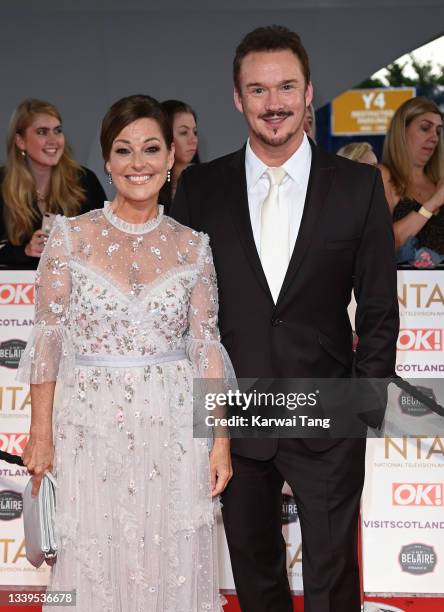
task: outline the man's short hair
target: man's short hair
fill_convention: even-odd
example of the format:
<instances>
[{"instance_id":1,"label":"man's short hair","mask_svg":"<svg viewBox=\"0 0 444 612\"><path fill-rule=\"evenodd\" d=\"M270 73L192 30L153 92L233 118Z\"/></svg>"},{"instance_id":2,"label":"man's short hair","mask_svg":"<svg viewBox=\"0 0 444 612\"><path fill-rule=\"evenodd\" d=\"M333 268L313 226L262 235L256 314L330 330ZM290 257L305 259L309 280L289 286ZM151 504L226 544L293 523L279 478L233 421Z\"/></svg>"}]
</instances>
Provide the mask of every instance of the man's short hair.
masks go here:
<instances>
[{"instance_id":1,"label":"man's short hair","mask_svg":"<svg viewBox=\"0 0 444 612\"><path fill-rule=\"evenodd\" d=\"M275 25L257 28L246 35L237 47L233 63L233 79L236 90L240 91L239 77L242 60L250 53L254 52L291 50L300 61L306 84L310 81L310 71L308 55L304 47L298 34L283 26Z\"/></svg>"}]
</instances>

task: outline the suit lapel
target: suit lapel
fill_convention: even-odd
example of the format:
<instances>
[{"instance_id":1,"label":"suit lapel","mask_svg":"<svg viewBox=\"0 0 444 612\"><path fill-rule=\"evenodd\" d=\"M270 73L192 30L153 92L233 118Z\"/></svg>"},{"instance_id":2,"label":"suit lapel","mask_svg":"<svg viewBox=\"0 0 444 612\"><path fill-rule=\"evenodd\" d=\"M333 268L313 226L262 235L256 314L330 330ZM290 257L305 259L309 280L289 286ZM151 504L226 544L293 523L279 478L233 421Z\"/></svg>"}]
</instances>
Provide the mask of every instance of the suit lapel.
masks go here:
<instances>
[{"instance_id":1,"label":"suit lapel","mask_svg":"<svg viewBox=\"0 0 444 612\"><path fill-rule=\"evenodd\" d=\"M318 222L326 202L333 177L334 168L328 162L324 157L321 151L316 146L312 145L312 160L306 197L302 219L295 245L289 265L278 299L276 306L280 306L284 299L290 287L296 278L304 257L309 249L313 239L314 230L318 226Z\"/></svg>"},{"instance_id":2,"label":"suit lapel","mask_svg":"<svg viewBox=\"0 0 444 612\"><path fill-rule=\"evenodd\" d=\"M264 290L271 301L273 301L257 250L252 229L248 203L248 199L245 170L245 147L235 153L226 168L226 179L227 199L230 204L231 212L235 226L238 232L239 238L248 260L259 283Z\"/></svg>"}]
</instances>

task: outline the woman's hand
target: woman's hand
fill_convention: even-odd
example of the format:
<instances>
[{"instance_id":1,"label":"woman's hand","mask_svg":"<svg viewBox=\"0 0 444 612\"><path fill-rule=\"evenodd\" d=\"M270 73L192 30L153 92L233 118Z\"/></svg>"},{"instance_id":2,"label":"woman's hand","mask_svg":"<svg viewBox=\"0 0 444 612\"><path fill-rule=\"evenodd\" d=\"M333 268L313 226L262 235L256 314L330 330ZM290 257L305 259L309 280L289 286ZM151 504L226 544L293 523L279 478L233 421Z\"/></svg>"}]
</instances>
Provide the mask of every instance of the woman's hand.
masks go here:
<instances>
[{"instance_id":1,"label":"woman's hand","mask_svg":"<svg viewBox=\"0 0 444 612\"><path fill-rule=\"evenodd\" d=\"M230 450L230 440L227 438L215 438L213 447L210 453L210 460L211 492L211 496L215 497L223 492L227 485L233 474Z\"/></svg>"},{"instance_id":2,"label":"woman's hand","mask_svg":"<svg viewBox=\"0 0 444 612\"><path fill-rule=\"evenodd\" d=\"M46 242L47 238L47 234L45 234L42 230L38 230L33 233L30 241L25 248L25 255L35 257L40 257L44 249Z\"/></svg>"},{"instance_id":3,"label":"woman's hand","mask_svg":"<svg viewBox=\"0 0 444 612\"><path fill-rule=\"evenodd\" d=\"M434 194L424 205L426 209L433 213L437 213L444 204L444 178L442 178L437 184L436 190Z\"/></svg>"},{"instance_id":4,"label":"woman's hand","mask_svg":"<svg viewBox=\"0 0 444 612\"><path fill-rule=\"evenodd\" d=\"M32 481L32 495L37 496L40 487L41 481L45 473L53 470L54 448L52 441L49 438L45 439L36 439L31 436L26 446L22 455L22 459L25 466L27 467L29 474L33 476Z\"/></svg>"}]
</instances>

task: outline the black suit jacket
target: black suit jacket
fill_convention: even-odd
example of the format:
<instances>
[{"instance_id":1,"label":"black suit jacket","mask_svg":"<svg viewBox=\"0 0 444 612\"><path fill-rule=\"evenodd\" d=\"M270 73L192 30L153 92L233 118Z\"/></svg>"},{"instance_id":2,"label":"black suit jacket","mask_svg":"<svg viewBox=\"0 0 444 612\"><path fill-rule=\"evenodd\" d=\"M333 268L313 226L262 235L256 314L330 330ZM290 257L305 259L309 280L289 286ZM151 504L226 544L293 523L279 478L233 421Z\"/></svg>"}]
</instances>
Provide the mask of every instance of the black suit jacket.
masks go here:
<instances>
[{"instance_id":1,"label":"black suit jacket","mask_svg":"<svg viewBox=\"0 0 444 612\"><path fill-rule=\"evenodd\" d=\"M171 211L173 217L184 224L209 234L218 280L220 305L219 320L222 341L229 354L238 377L308 378L313 377L345 377L353 374L362 377L390 377L395 371L396 344L399 322L392 224L379 170L326 153L312 144L312 162L302 221L296 243L277 303L273 302L254 241L249 215L245 171L245 149L207 163L188 168L182 175ZM232 450L239 454L260 459L270 458L277 450L277 440L232 440ZM359 343L353 365L352 336L347 309L353 288L357 300L356 327Z\"/></svg>"}]
</instances>

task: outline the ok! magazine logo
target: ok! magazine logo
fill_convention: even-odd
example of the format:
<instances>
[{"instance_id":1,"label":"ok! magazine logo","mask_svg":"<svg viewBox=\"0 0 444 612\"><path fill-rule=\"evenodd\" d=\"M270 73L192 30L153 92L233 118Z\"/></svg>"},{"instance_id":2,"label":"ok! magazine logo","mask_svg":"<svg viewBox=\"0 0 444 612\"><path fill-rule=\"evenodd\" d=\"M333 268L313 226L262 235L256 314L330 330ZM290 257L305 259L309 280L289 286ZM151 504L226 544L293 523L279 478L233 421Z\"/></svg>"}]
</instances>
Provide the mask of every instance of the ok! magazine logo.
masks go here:
<instances>
[{"instance_id":1,"label":"ok! magazine logo","mask_svg":"<svg viewBox=\"0 0 444 612\"><path fill-rule=\"evenodd\" d=\"M17 305L34 305L34 283L0 283L0 306Z\"/></svg>"},{"instance_id":2,"label":"ok! magazine logo","mask_svg":"<svg viewBox=\"0 0 444 612\"><path fill-rule=\"evenodd\" d=\"M18 455L22 455L25 447L29 439L29 434L25 433L0 433L0 450L11 454Z\"/></svg>"},{"instance_id":3,"label":"ok! magazine logo","mask_svg":"<svg viewBox=\"0 0 444 612\"><path fill-rule=\"evenodd\" d=\"M442 507L444 504L444 483L392 483L392 505L396 506L435 507Z\"/></svg>"},{"instance_id":4,"label":"ok! magazine logo","mask_svg":"<svg viewBox=\"0 0 444 612\"><path fill-rule=\"evenodd\" d=\"M441 328L422 328L420 329L400 329L397 344L398 351L443 351L443 334L444 330Z\"/></svg>"}]
</instances>

